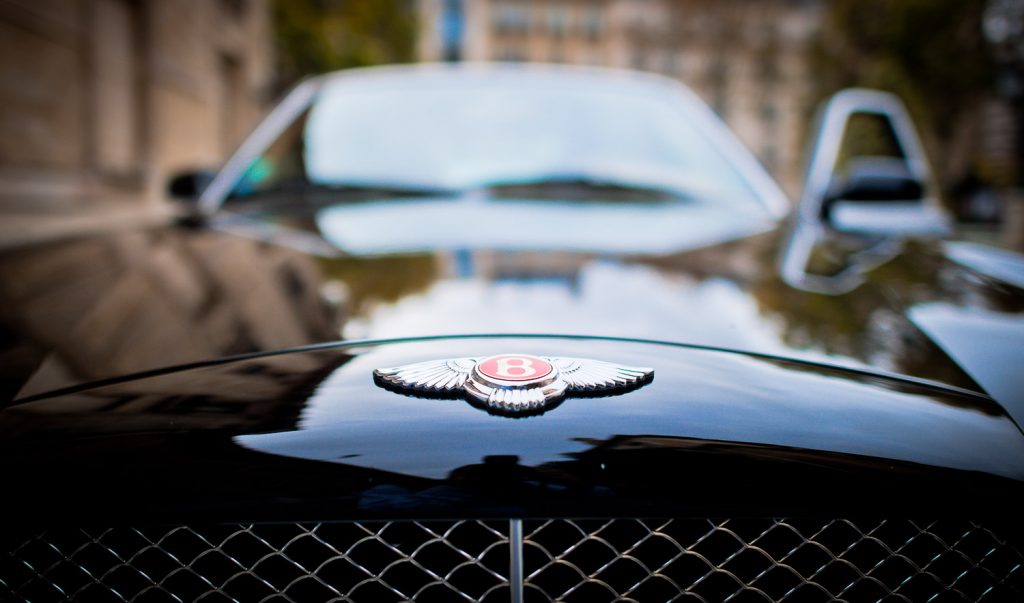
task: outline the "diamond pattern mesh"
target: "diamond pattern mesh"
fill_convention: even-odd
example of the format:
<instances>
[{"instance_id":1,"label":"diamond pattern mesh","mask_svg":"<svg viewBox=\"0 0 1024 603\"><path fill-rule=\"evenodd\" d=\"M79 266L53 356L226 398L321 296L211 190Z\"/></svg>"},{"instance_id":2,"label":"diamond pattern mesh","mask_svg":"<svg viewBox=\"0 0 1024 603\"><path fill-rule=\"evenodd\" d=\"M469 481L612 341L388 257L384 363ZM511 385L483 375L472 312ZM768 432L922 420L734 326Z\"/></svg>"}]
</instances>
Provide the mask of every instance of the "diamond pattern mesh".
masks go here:
<instances>
[{"instance_id":1,"label":"diamond pattern mesh","mask_svg":"<svg viewBox=\"0 0 1024 603\"><path fill-rule=\"evenodd\" d=\"M969 522L734 519L618 520L526 520L523 526L522 560L525 601L831 601L1024 601L1024 557L1019 549L985 527ZM0 599L100 601L403 601L506 601L511 599L509 521L396 521L50 530L5 546L0 557Z\"/></svg>"},{"instance_id":2,"label":"diamond pattern mesh","mask_svg":"<svg viewBox=\"0 0 1024 603\"><path fill-rule=\"evenodd\" d=\"M507 521L407 522L351 522L312 524L273 524L142 529L127 528L92 530L71 529L47 531L22 543L0 562L0 582L25 600L124 601L318 601L341 600L382 601L509 601Z\"/></svg>"},{"instance_id":3,"label":"diamond pattern mesh","mask_svg":"<svg viewBox=\"0 0 1024 603\"><path fill-rule=\"evenodd\" d=\"M977 523L949 521L919 522L900 520L883 521L734 519L724 520L623 520L527 521L524 526L525 601L835 601L1024 601L1024 558L1020 551Z\"/></svg>"}]
</instances>

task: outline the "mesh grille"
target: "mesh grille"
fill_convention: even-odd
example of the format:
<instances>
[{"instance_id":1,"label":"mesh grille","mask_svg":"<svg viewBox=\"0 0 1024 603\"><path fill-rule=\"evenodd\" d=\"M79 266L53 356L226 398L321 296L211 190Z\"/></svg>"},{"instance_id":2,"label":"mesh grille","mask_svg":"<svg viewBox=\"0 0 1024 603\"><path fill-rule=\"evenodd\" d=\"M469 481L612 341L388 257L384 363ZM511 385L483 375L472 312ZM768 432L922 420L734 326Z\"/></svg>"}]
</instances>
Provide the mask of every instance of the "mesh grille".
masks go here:
<instances>
[{"instance_id":1,"label":"mesh grille","mask_svg":"<svg viewBox=\"0 0 1024 603\"><path fill-rule=\"evenodd\" d=\"M871 601L890 600L929 601L938 596L951 601L1024 601L1024 556L989 530L969 522L926 522L901 521L853 522L845 520L619 520L606 521L565 521L525 522L524 552L526 600L596 601L601 600L666 601Z\"/></svg>"},{"instance_id":2,"label":"mesh grille","mask_svg":"<svg viewBox=\"0 0 1024 603\"><path fill-rule=\"evenodd\" d=\"M990 530L970 522L806 520L648 520L528 520L523 524L522 562L525 600L606 601L746 601L885 600L1024 601L1024 555ZM508 581L510 560L509 521L397 521L183 527L50 530L6 547L0 560L0 599L13 594L23 600L150 601L184 601L429 600L508 601L513 594Z\"/></svg>"},{"instance_id":3,"label":"mesh grille","mask_svg":"<svg viewBox=\"0 0 1024 603\"><path fill-rule=\"evenodd\" d=\"M273 524L146 529L62 530L45 532L19 545L0 564L0 581L26 600L123 601L312 601L345 600L376 601L437 600L508 601L508 555L507 522L347 522L324 524Z\"/></svg>"}]
</instances>

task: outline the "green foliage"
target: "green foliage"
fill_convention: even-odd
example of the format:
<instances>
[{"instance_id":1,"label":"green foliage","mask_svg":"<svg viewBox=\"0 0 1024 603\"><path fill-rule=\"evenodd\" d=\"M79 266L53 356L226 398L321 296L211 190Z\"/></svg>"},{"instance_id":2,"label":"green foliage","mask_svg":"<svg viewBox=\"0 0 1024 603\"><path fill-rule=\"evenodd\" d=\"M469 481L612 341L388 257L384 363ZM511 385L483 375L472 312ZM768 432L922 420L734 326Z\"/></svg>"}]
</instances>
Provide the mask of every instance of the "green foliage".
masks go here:
<instances>
[{"instance_id":1,"label":"green foliage","mask_svg":"<svg viewBox=\"0 0 1024 603\"><path fill-rule=\"evenodd\" d=\"M993 76L992 55L983 35L982 24L985 0L832 0L826 4L826 18L817 54L822 97L843 87L860 86L882 89L896 93L905 101L926 139L936 137L940 143L953 137L957 118L972 108L979 95L990 89Z\"/></svg>"},{"instance_id":2,"label":"green foliage","mask_svg":"<svg viewBox=\"0 0 1024 603\"><path fill-rule=\"evenodd\" d=\"M888 120L876 114L853 114L847 123L837 164L837 168L845 169L851 158L867 156L904 158L905 155Z\"/></svg>"},{"instance_id":3,"label":"green foliage","mask_svg":"<svg viewBox=\"0 0 1024 603\"><path fill-rule=\"evenodd\" d=\"M287 86L304 76L340 69L411 61L414 57L416 33L416 18L408 0L273 0L273 12L279 79L281 86Z\"/></svg>"}]
</instances>

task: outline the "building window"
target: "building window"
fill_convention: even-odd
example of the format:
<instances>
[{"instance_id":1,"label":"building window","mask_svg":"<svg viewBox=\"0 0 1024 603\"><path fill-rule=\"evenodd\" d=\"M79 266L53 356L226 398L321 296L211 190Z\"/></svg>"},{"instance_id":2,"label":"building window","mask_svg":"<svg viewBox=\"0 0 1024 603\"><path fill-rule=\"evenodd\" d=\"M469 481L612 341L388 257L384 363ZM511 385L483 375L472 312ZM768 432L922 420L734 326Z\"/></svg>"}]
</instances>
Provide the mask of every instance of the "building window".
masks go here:
<instances>
[{"instance_id":1,"label":"building window","mask_svg":"<svg viewBox=\"0 0 1024 603\"><path fill-rule=\"evenodd\" d=\"M708 75L710 81L713 86L717 88L726 88L729 76L729 71L727 63L723 60L719 60L712 65Z\"/></svg>"},{"instance_id":2,"label":"building window","mask_svg":"<svg viewBox=\"0 0 1024 603\"><path fill-rule=\"evenodd\" d=\"M599 40L601 36L603 28L603 22L600 7L595 4L590 4L586 9L583 18L582 23L584 34L588 40L593 41Z\"/></svg>"},{"instance_id":3,"label":"building window","mask_svg":"<svg viewBox=\"0 0 1024 603\"><path fill-rule=\"evenodd\" d=\"M510 3L506 2L496 6L494 17L494 28L497 33L508 34L523 34L529 29L529 15L526 7L517 3Z\"/></svg>"},{"instance_id":4,"label":"building window","mask_svg":"<svg viewBox=\"0 0 1024 603\"><path fill-rule=\"evenodd\" d=\"M766 21L762 21L754 24L754 28L751 37L758 46L770 48L777 46L780 37L778 26L773 23Z\"/></svg>"},{"instance_id":5,"label":"building window","mask_svg":"<svg viewBox=\"0 0 1024 603\"><path fill-rule=\"evenodd\" d=\"M221 83L222 87L220 124L221 128L221 145L224 156L228 156L236 148L245 132L245 112L239 109L247 106L244 66L240 58L223 53L220 58Z\"/></svg>"},{"instance_id":6,"label":"building window","mask_svg":"<svg viewBox=\"0 0 1024 603\"><path fill-rule=\"evenodd\" d=\"M770 85L778 81L780 77L780 73L777 58L777 52L771 51L762 52L758 70L760 79L764 85Z\"/></svg>"},{"instance_id":7,"label":"building window","mask_svg":"<svg viewBox=\"0 0 1024 603\"><path fill-rule=\"evenodd\" d=\"M547 16L547 25L553 37L560 37L564 36L568 27L569 16L567 7L560 4L555 4L549 8Z\"/></svg>"},{"instance_id":8,"label":"building window","mask_svg":"<svg viewBox=\"0 0 1024 603\"><path fill-rule=\"evenodd\" d=\"M244 17L248 8L246 0L220 0L225 13L236 19L240 19Z\"/></svg>"},{"instance_id":9,"label":"building window","mask_svg":"<svg viewBox=\"0 0 1024 603\"><path fill-rule=\"evenodd\" d=\"M497 53L496 58L498 61L509 62L523 62L526 60L526 56L523 50L519 48L505 47Z\"/></svg>"},{"instance_id":10,"label":"building window","mask_svg":"<svg viewBox=\"0 0 1024 603\"><path fill-rule=\"evenodd\" d=\"M680 76L680 66L677 54L670 50L665 52L663 59L663 73L670 76Z\"/></svg>"},{"instance_id":11,"label":"building window","mask_svg":"<svg viewBox=\"0 0 1024 603\"><path fill-rule=\"evenodd\" d=\"M699 33L707 39L714 39L722 35L723 31L723 15L706 13L697 15L692 21L694 24L694 31Z\"/></svg>"},{"instance_id":12,"label":"building window","mask_svg":"<svg viewBox=\"0 0 1024 603\"><path fill-rule=\"evenodd\" d=\"M142 45L140 4L125 0L101 0L94 4L93 62L95 66L93 116L95 125L94 154L96 166L105 175L121 177L138 175L142 150L143 101L141 75Z\"/></svg>"},{"instance_id":13,"label":"building window","mask_svg":"<svg viewBox=\"0 0 1024 603\"><path fill-rule=\"evenodd\" d=\"M441 25L442 57L444 61L453 62L462 60L462 40L464 24L463 0L444 0L442 12Z\"/></svg>"},{"instance_id":14,"label":"building window","mask_svg":"<svg viewBox=\"0 0 1024 603\"><path fill-rule=\"evenodd\" d=\"M727 96L729 77L728 65L724 61L720 60L713 64L710 72L709 77L714 97L713 107L716 112L723 120L727 119L728 107Z\"/></svg>"},{"instance_id":15,"label":"building window","mask_svg":"<svg viewBox=\"0 0 1024 603\"><path fill-rule=\"evenodd\" d=\"M769 172L774 172L777 167L778 159L776 146L769 144L762 149L761 158L762 163Z\"/></svg>"},{"instance_id":16,"label":"building window","mask_svg":"<svg viewBox=\"0 0 1024 603\"><path fill-rule=\"evenodd\" d=\"M712 107L715 112L722 120L727 121L728 119L728 105L726 95L722 92L716 92L712 106Z\"/></svg>"}]
</instances>

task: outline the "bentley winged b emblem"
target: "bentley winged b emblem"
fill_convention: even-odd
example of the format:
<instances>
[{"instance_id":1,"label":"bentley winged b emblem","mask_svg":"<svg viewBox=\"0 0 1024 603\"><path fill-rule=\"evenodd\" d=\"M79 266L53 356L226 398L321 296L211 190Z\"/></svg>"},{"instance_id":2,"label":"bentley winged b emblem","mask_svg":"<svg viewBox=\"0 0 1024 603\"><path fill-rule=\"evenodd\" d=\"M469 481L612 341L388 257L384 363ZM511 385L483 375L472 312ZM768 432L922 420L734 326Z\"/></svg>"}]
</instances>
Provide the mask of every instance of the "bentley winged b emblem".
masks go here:
<instances>
[{"instance_id":1,"label":"bentley winged b emblem","mask_svg":"<svg viewBox=\"0 0 1024 603\"><path fill-rule=\"evenodd\" d=\"M375 369L374 374L376 382L383 387L414 395L456 398L465 395L496 413L514 415L537 414L566 396L593 396L612 395L640 387L653 380L653 369L621 366L607 362L582 358L542 357L523 354L504 354L483 359L463 358L435 360L389 368Z\"/></svg>"}]
</instances>

